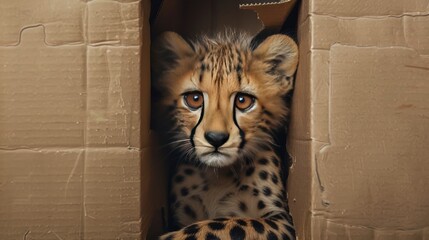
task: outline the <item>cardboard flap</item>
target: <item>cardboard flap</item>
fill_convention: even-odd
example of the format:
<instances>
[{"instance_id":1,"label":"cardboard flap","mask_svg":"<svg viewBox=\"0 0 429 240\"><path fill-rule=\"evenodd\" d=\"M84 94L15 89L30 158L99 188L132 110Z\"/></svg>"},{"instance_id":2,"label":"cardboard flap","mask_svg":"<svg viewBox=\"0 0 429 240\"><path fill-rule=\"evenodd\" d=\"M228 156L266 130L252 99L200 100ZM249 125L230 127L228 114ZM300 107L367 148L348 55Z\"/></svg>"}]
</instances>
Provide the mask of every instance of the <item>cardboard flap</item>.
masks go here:
<instances>
[{"instance_id":1,"label":"cardboard flap","mask_svg":"<svg viewBox=\"0 0 429 240\"><path fill-rule=\"evenodd\" d=\"M257 13L258 17L263 23L265 28L277 30L281 28L287 17L291 11L296 1L297 0L282 0L262 1L254 0L256 1L241 0L239 5L240 9L246 9L255 11Z\"/></svg>"},{"instance_id":2,"label":"cardboard flap","mask_svg":"<svg viewBox=\"0 0 429 240\"><path fill-rule=\"evenodd\" d=\"M156 35L164 31L174 31L179 33L184 36L192 37L196 34L203 33L224 31L227 28L238 29L252 34L256 34L261 31L263 27L279 31L285 20L291 11L296 0L292 0L246 1L241 0L237 1L223 0L224 1L214 0L189 0L183 1L163 0L158 5L154 6L152 18L152 34ZM253 11L242 11L248 9Z\"/></svg>"}]
</instances>

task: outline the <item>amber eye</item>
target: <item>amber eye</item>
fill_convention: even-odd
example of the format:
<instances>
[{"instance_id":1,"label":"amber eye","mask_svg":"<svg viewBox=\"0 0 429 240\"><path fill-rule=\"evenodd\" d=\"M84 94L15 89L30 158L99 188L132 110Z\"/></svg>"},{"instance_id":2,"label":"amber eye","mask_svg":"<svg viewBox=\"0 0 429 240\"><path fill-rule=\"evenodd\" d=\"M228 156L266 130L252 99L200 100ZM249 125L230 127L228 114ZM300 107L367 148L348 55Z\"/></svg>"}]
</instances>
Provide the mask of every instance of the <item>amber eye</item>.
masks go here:
<instances>
[{"instance_id":1,"label":"amber eye","mask_svg":"<svg viewBox=\"0 0 429 240\"><path fill-rule=\"evenodd\" d=\"M200 108L203 104L203 102L204 102L202 93L200 92L194 91L196 92L189 92L184 94L184 99L187 106L192 110L196 110Z\"/></svg>"},{"instance_id":2,"label":"amber eye","mask_svg":"<svg viewBox=\"0 0 429 240\"><path fill-rule=\"evenodd\" d=\"M240 93L239 92L236 96L235 101L235 105L240 111L244 111L248 110L254 105L255 101L255 97L248 94Z\"/></svg>"}]
</instances>

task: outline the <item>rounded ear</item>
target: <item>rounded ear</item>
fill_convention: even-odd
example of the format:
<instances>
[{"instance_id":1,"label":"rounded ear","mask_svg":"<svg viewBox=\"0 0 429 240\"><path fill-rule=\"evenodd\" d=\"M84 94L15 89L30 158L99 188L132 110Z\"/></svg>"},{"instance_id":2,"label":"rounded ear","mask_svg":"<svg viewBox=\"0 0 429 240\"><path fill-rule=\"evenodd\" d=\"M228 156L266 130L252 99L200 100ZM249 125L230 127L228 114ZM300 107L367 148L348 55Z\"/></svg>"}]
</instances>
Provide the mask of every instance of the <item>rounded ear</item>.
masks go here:
<instances>
[{"instance_id":1,"label":"rounded ear","mask_svg":"<svg viewBox=\"0 0 429 240\"><path fill-rule=\"evenodd\" d=\"M296 70L298 62L298 48L295 42L289 37L285 35L280 34L276 34L269 37L264 40L253 52L253 56L258 62L258 68L262 68L265 73L274 77L277 81L281 81L281 85L289 86L290 89L292 85L292 78Z\"/></svg>"},{"instance_id":2,"label":"rounded ear","mask_svg":"<svg viewBox=\"0 0 429 240\"><path fill-rule=\"evenodd\" d=\"M180 62L182 60L193 56L194 52L191 46L178 34L174 32L164 32L158 37L152 47L152 56L153 72L155 75L155 77L159 77L163 72L168 71L176 67Z\"/></svg>"}]
</instances>

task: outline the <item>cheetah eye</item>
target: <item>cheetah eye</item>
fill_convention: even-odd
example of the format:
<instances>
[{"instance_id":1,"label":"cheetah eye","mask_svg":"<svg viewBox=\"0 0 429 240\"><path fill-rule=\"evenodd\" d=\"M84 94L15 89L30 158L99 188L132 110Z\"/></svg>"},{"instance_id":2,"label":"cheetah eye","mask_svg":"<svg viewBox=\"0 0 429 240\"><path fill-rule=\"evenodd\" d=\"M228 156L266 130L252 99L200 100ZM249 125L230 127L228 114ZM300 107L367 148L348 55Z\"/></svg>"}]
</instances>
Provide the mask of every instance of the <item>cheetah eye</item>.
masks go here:
<instances>
[{"instance_id":1,"label":"cheetah eye","mask_svg":"<svg viewBox=\"0 0 429 240\"><path fill-rule=\"evenodd\" d=\"M243 112L248 110L254 105L255 101L256 98L254 96L244 93L237 93L235 100L235 107L241 111L243 111Z\"/></svg>"},{"instance_id":2,"label":"cheetah eye","mask_svg":"<svg viewBox=\"0 0 429 240\"><path fill-rule=\"evenodd\" d=\"M194 92L188 92L183 95L186 105L190 108L190 110L194 111L200 108L203 104L203 102L204 102L202 93L197 91L192 91Z\"/></svg>"}]
</instances>

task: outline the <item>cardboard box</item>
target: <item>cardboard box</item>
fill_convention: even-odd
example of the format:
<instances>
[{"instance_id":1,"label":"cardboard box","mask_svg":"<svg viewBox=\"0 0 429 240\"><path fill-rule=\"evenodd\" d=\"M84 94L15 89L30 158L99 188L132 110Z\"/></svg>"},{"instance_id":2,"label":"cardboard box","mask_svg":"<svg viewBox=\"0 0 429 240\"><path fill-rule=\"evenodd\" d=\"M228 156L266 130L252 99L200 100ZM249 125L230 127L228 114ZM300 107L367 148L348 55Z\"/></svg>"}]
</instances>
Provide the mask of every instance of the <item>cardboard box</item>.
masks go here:
<instances>
[{"instance_id":1,"label":"cardboard box","mask_svg":"<svg viewBox=\"0 0 429 240\"><path fill-rule=\"evenodd\" d=\"M412 0L382 1L347 1L311 0L302 2L298 29L299 33L300 61L294 93L288 150L294 159L289 178L289 199L299 239L330 240L384 240L389 239L416 240L429 238L429 137L429 1Z\"/></svg>"},{"instance_id":2,"label":"cardboard box","mask_svg":"<svg viewBox=\"0 0 429 240\"><path fill-rule=\"evenodd\" d=\"M228 26L243 29L255 34L264 26L277 30L294 3L285 0L261 1L241 1L243 10L237 8L238 1L222 0L165 0L152 29L149 28L150 0L89 1L17 0L0 4L0 239L153 239L162 231L167 215L165 162L153 154L157 141L150 129L150 70L149 55L150 36L166 30L174 30L188 37L203 31L216 31ZM429 17L427 0L367 1L308 0L300 4L299 31L300 59L294 95L288 148L293 160L288 183L290 204L299 240L348 240L429 239L429 179L428 175L429 91Z\"/></svg>"},{"instance_id":3,"label":"cardboard box","mask_svg":"<svg viewBox=\"0 0 429 240\"><path fill-rule=\"evenodd\" d=\"M82 1L76 0L58 1L54 0L38 1L4 1L0 6L0 240L27 239L141 239L143 221L141 211L142 183L141 159L148 160L149 121L147 117L149 112L149 53L149 43L142 40L142 27L144 20L140 1L125 0L119 1Z\"/></svg>"}]
</instances>

